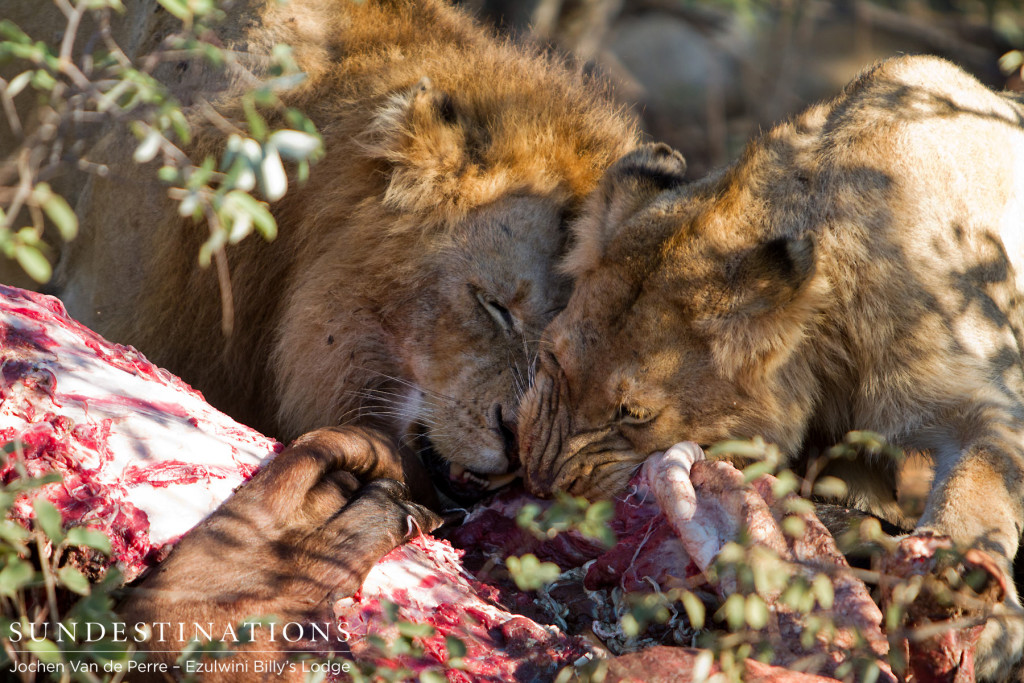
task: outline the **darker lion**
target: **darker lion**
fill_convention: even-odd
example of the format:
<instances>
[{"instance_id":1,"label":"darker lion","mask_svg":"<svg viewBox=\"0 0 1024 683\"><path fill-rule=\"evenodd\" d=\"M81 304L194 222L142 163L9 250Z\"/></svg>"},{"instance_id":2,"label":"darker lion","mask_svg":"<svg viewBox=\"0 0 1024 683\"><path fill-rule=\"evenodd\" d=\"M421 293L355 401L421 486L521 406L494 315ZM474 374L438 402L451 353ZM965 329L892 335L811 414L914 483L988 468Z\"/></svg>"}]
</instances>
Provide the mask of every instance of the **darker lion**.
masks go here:
<instances>
[{"instance_id":1,"label":"darker lion","mask_svg":"<svg viewBox=\"0 0 1024 683\"><path fill-rule=\"evenodd\" d=\"M523 401L520 437L529 487L542 495L559 489L594 497L618 494L645 457L685 439L707 445L724 439L760 436L778 444L795 464L856 429L875 430L900 447L926 452L934 462L937 477L916 532L946 534L962 547L979 547L996 556L1008 576L1024 522L1024 125L1024 106L1017 100L991 92L955 67L936 58L903 58L885 62L859 76L835 101L815 107L750 144L738 164L700 182L682 182L682 159L663 146L642 148L613 165L576 229L577 239L566 265L578 282L567 307L548 328L536 385ZM896 521L894 462L866 458L835 472L850 485L852 502ZM985 679L1000 680L1021 651L1022 623L1014 619L988 622L975 670Z\"/></svg>"},{"instance_id":2,"label":"darker lion","mask_svg":"<svg viewBox=\"0 0 1024 683\"><path fill-rule=\"evenodd\" d=\"M218 36L228 49L262 51L278 41L289 43L308 80L281 96L285 103L305 111L323 133L327 157L313 168L310 178L272 206L280 234L272 245L253 238L229 249L236 332L223 337L216 272L198 268L195 255L208 230L180 218L161 183L130 184L132 141L113 136L103 147L112 176L93 180L78 205L84 232L68 249L62 264L62 297L72 315L113 340L133 345L201 390L215 406L270 435L288 440L314 428L355 422L411 439L448 460L483 475L504 474L512 463L517 403L540 332L567 296L568 282L551 267L566 243L563 226L609 164L633 145L633 130L621 113L584 79L547 58L491 37L468 17L438 1L254 0L237 5ZM228 118L242 118L239 83L198 63L188 70L172 64L164 75L186 102L204 95ZM222 145L223 133L204 129L193 147L197 157ZM162 19L156 15L147 40L160 40Z\"/></svg>"},{"instance_id":3,"label":"darker lion","mask_svg":"<svg viewBox=\"0 0 1024 683\"><path fill-rule=\"evenodd\" d=\"M208 228L180 218L159 182L130 182L139 175L131 159L134 138L108 137L95 160L110 167L110 177L94 179L78 201L83 234L69 246L61 265L62 295L71 314L113 340L134 345L156 362L178 373L233 417L285 440L306 433L181 542L121 610L134 621L236 624L248 615L273 613L300 621L329 610L331 598L357 589L372 564L414 530L436 527L437 516L408 500L404 484L428 489L409 444L461 467L452 469L471 495L517 469L515 433L518 404L542 330L566 299L570 282L552 266L566 247L565 226L608 165L634 145L634 127L591 81L542 54L495 39L465 15L437 0L249 0L237 3L216 37L229 49L242 52L258 77L271 45L287 41L308 79L280 97L309 116L323 133L326 155L306 181L272 206L280 234L272 245L251 238L229 250L235 333L224 337L216 273L199 269L195 257ZM245 85L196 61L161 73L186 103L203 95L228 119L242 119L241 89ZM198 159L222 146L223 134L201 129L191 150ZM141 45L160 40L166 15L149 18Z\"/></svg>"}]
</instances>

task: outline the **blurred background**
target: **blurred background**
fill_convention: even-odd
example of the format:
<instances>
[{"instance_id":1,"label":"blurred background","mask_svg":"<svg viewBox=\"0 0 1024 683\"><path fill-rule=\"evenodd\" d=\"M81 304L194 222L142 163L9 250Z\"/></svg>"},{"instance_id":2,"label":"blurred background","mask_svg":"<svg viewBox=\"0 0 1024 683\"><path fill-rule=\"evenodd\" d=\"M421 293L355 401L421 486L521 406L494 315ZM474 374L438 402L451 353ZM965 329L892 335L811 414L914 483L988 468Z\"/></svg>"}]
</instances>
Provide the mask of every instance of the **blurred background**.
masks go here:
<instances>
[{"instance_id":1,"label":"blurred background","mask_svg":"<svg viewBox=\"0 0 1024 683\"><path fill-rule=\"evenodd\" d=\"M634 109L650 137L671 144L686 155L691 178L734 159L751 136L816 101L832 97L865 66L892 55L930 53L952 60L991 87L1024 91L1021 74L1024 39L1024 1L1012 0L460 0L462 4L505 33L536 38L556 50L571 53L612 80L617 97Z\"/></svg>"}]
</instances>

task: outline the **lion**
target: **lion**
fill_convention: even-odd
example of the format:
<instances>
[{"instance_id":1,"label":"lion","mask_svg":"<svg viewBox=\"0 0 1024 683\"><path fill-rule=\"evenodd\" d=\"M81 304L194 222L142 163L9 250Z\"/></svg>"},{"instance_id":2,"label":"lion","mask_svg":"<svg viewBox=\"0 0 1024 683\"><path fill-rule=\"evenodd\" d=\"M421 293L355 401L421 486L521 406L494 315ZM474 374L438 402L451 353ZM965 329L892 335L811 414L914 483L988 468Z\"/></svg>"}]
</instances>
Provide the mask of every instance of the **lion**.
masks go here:
<instances>
[{"instance_id":1,"label":"lion","mask_svg":"<svg viewBox=\"0 0 1024 683\"><path fill-rule=\"evenodd\" d=\"M132 345L203 392L211 403L240 421L285 441L303 435L297 451L254 480L184 540L142 588L177 591L168 599L137 597L124 611L147 620L199 620L195 610L219 610L220 622L243 616L234 598L252 588L244 608L308 608L360 583L371 564L411 532L407 518L430 530L438 519L389 484L360 490L382 476L409 485L420 503L434 504L417 453L447 482L451 498L473 497L512 478L519 467L516 440L518 399L527 386L542 330L566 301L571 282L553 267L566 248L569 224L608 166L637 143L636 125L596 80L536 49L496 39L462 12L438 0L251 0L235 3L214 37L250 72L220 71L197 59L163 65L156 73L187 106L198 129L189 150L195 160L223 149L224 134L197 113L212 106L227 123L243 120L242 90L265 74L272 45L286 42L307 79L279 96L309 116L323 136L325 157L272 208L280 233L272 244L252 237L228 249L234 332L222 334L219 276L198 266L196 256L209 228L181 218L153 168L138 169L130 157L138 143L131 136L112 134L99 144L93 162L105 164L110 173L90 179L77 204L83 233L61 254L57 291L74 317L112 340ZM173 18L155 7L137 44L140 55L161 42ZM324 569L324 554L340 542L334 574ZM310 458L326 465L306 473ZM269 125L288 127L270 113Z\"/></svg>"},{"instance_id":2,"label":"lion","mask_svg":"<svg viewBox=\"0 0 1024 683\"><path fill-rule=\"evenodd\" d=\"M597 499L620 494L644 458L684 440L704 445L759 436L778 445L793 466L811 461L851 430L873 430L898 447L927 454L936 471L924 513L916 523L915 535L948 535L960 548L979 548L997 559L1007 594L1003 612L1016 611L1016 592L1009 578L1024 519L1024 102L992 92L958 68L935 57L903 57L881 63L859 75L834 101L811 108L750 143L737 163L697 182L683 182L683 158L664 145L642 146L612 166L573 228L576 239L563 268L577 282L568 304L546 330L535 384L521 404L519 435L527 486L540 496L563 490ZM867 455L832 467L849 485L851 503L905 525L895 505L896 465L892 459ZM1021 620L988 620L975 668L984 680L1003 680L1024 644Z\"/></svg>"},{"instance_id":3,"label":"lion","mask_svg":"<svg viewBox=\"0 0 1024 683\"><path fill-rule=\"evenodd\" d=\"M272 206L280 234L271 245L252 238L228 250L235 332L222 335L219 285L214 269L200 270L195 257L209 230L179 217L164 185L128 179L142 174L129 158L136 144L117 138L102 145L111 174L91 179L79 204L83 233L61 256L59 293L73 316L112 340L133 345L201 390L213 405L265 433L287 441L318 427L357 422L415 442L462 468L469 483L513 469L516 408L541 331L566 298L569 282L552 269L568 235L563 227L609 165L635 143L633 124L599 87L550 58L492 37L465 14L436 0L377 1L295 0L285 4L254 0L237 4L216 35L227 49L263 53L277 42L288 42L307 80L280 97L309 115L323 135L326 154L307 179ZM210 100L227 119L242 119L238 83L197 61L169 65L160 75L187 104ZM193 145L194 159L220 149L225 135L206 124ZM162 39L164 18L157 15L141 48Z\"/></svg>"}]
</instances>

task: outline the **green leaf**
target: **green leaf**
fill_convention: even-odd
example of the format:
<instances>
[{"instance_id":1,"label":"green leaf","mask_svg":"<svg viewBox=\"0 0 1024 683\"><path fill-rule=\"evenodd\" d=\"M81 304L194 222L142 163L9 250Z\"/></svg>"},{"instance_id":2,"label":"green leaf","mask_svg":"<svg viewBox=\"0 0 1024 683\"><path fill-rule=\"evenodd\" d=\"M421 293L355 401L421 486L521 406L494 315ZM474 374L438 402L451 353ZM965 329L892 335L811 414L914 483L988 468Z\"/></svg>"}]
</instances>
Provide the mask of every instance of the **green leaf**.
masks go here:
<instances>
[{"instance_id":1,"label":"green leaf","mask_svg":"<svg viewBox=\"0 0 1024 683\"><path fill-rule=\"evenodd\" d=\"M744 482L752 482L766 474L771 474L774 469L774 463L767 460L763 460L751 464L743 469Z\"/></svg>"},{"instance_id":2,"label":"green leaf","mask_svg":"<svg viewBox=\"0 0 1024 683\"><path fill-rule=\"evenodd\" d=\"M234 189L247 193L253 190L256 185L256 177L255 170L259 164L258 159L255 164L249 159L247 155L240 155L234 159L225 182L225 187ZM257 145L257 155L258 153L258 143L252 142Z\"/></svg>"},{"instance_id":3,"label":"green leaf","mask_svg":"<svg viewBox=\"0 0 1024 683\"><path fill-rule=\"evenodd\" d=\"M163 136L157 129L150 129L136 149L133 155L133 159L136 163L143 164L153 160L160 150Z\"/></svg>"},{"instance_id":4,"label":"green leaf","mask_svg":"<svg viewBox=\"0 0 1024 683\"><path fill-rule=\"evenodd\" d=\"M177 18L183 21L191 20L192 14L188 6L187 0L158 0L159 4L165 8L170 13Z\"/></svg>"},{"instance_id":5,"label":"green leaf","mask_svg":"<svg viewBox=\"0 0 1024 683\"><path fill-rule=\"evenodd\" d=\"M791 538L798 539L803 538L806 528L806 523L801 517L794 515L789 515L783 519L782 528L785 534Z\"/></svg>"},{"instance_id":6,"label":"green leaf","mask_svg":"<svg viewBox=\"0 0 1024 683\"><path fill-rule=\"evenodd\" d=\"M0 540L12 547L13 550L20 554L26 552L24 542L30 538L32 534L15 522L9 520L5 520L0 523Z\"/></svg>"},{"instance_id":7,"label":"green leaf","mask_svg":"<svg viewBox=\"0 0 1024 683\"><path fill-rule=\"evenodd\" d=\"M1005 74L1009 74L1021 68L1024 63L1024 53L1020 50L1012 50L1002 55L998 60L1001 71Z\"/></svg>"},{"instance_id":8,"label":"green leaf","mask_svg":"<svg viewBox=\"0 0 1024 683\"><path fill-rule=\"evenodd\" d=\"M780 499L795 491L799 488L799 480L792 471L787 469L780 472L776 475L776 480L773 485L772 492L774 497Z\"/></svg>"},{"instance_id":9,"label":"green leaf","mask_svg":"<svg viewBox=\"0 0 1024 683\"><path fill-rule=\"evenodd\" d=\"M265 119L259 114L251 97L246 97L243 102L243 107L246 117L251 137L257 140L265 140L267 133L267 125Z\"/></svg>"},{"instance_id":10,"label":"green leaf","mask_svg":"<svg viewBox=\"0 0 1024 683\"><path fill-rule=\"evenodd\" d=\"M181 217L186 218L195 214L200 208L200 197L198 193L193 191L188 193L180 202L178 208L178 212Z\"/></svg>"},{"instance_id":11,"label":"green leaf","mask_svg":"<svg viewBox=\"0 0 1024 683\"><path fill-rule=\"evenodd\" d=\"M189 189L196 190L207 186L213 176L216 165L216 159L211 156L206 156L199 167L193 167L188 174L187 185Z\"/></svg>"},{"instance_id":12,"label":"green leaf","mask_svg":"<svg viewBox=\"0 0 1024 683\"><path fill-rule=\"evenodd\" d=\"M275 201L283 197L287 190L287 178L281 158L276 149L271 146L266 146L260 166L260 175L261 189L266 198L271 201Z\"/></svg>"},{"instance_id":13,"label":"green leaf","mask_svg":"<svg viewBox=\"0 0 1024 683\"><path fill-rule=\"evenodd\" d=\"M420 637L428 637L434 635L435 629L428 624L416 623L404 621L399 621L397 625L399 633L404 636L411 638Z\"/></svg>"},{"instance_id":14,"label":"green leaf","mask_svg":"<svg viewBox=\"0 0 1024 683\"><path fill-rule=\"evenodd\" d=\"M7 94L12 98L17 96L30 82L32 75L32 71L25 71L9 81L7 88Z\"/></svg>"},{"instance_id":15,"label":"green leaf","mask_svg":"<svg viewBox=\"0 0 1024 683\"><path fill-rule=\"evenodd\" d=\"M211 64L218 67L222 66L225 61L224 53L220 48L214 45L204 42L196 46L206 60Z\"/></svg>"},{"instance_id":16,"label":"green leaf","mask_svg":"<svg viewBox=\"0 0 1024 683\"><path fill-rule=\"evenodd\" d=\"M18 559L12 559L9 564L0 571L0 594L9 596L13 596L19 589L33 581L35 577L35 573L34 569L30 563L26 561Z\"/></svg>"},{"instance_id":17,"label":"green leaf","mask_svg":"<svg viewBox=\"0 0 1024 683\"><path fill-rule=\"evenodd\" d=\"M191 139L191 129L187 120L184 114L179 108L175 107L169 113L170 123L176 135L181 143L186 145L190 143Z\"/></svg>"},{"instance_id":18,"label":"green leaf","mask_svg":"<svg viewBox=\"0 0 1024 683\"><path fill-rule=\"evenodd\" d=\"M91 588L89 581L82 573L73 567L69 566L64 566L58 570L57 575L59 583L68 589L80 595L86 596L90 594Z\"/></svg>"},{"instance_id":19,"label":"green leaf","mask_svg":"<svg viewBox=\"0 0 1024 683\"><path fill-rule=\"evenodd\" d=\"M33 88L43 91L52 91L57 82L53 76L48 72L42 69L34 71L31 81Z\"/></svg>"},{"instance_id":20,"label":"green leaf","mask_svg":"<svg viewBox=\"0 0 1024 683\"><path fill-rule=\"evenodd\" d=\"M829 610L833 607L834 601L834 587L829 577L824 574L818 574L813 579L811 589L819 605L825 610Z\"/></svg>"},{"instance_id":21,"label":"green leaf","mask_svg":"<svg viewBox=\"0 0 1024 683\"><path fill-rule=\"evenodd\" d=\"M34 246L39 245L41 240L38 231L32 227L25 227L17 231L15 238L18 243Z\"/></svg>"},{"instance_id":22,"label":"green leaf","mask_svg":"<svg viewBox=\"0 0 1024 683\"><path fill-rule=\"evenodd\" d=\"M251 233L253 223L251 215L244 211L238 210L230 213L225 216L226 220L222 221L228 225L228 242L235 245Z\"/></svg>"},{"instance_id":23,"label":"green leaf","mask_svg":"<svg viewBox=\"0 0 1024 683\"><path fill-rule=\"evenodd\" d=\"M0 38L20 44L32 44L31 38L15 24L7 19L0 21Z\"/></svg>"},{"instance_id":24,"label":"green leaf","mask_svg":"<svg viewBox=\"0 0 1024 683\"><path fill-rule=\"evenodd\" d=\"M706 608L702 601L692 592L687 591L682 594L681 599L689 621L691 625L694 629L703 629L706 617Z\"/></svg>"},{"instance_id":25,"label":"green leaf","mask_svg":"<svg viewBox=\"0 0 1024 683\"><path fill-rule=\"evenodd\" d=\"M297 109L293 108L288 108L285 113L286 120L292 128L298 130L311 134L318 134L315 124L307 116Z\"/></svg>"},{"instance_id":26,"label":"green leaf","mask_svg":"<svg viewBox=\"0 0 1024 683\"><path fill-rule=\"evenodd\" d=\"M34 500L33 505L36 524L54 544L58 544L64 540L64 534L62 530L62 518L60 513L52 503L43 497L39 497Z\"/></svg>"},{"instance_id":27,"label":"green leaf","mask_svg":"<svg viewBox=\"0 0 1024 683\"><path fill-rule=\"evenodd\" d=\"M61 474L54 472L49 472L41 476L37 477L20 478L15 480L8 484L6 489L8 493L17 493L31 491L38 489L47 484L61 482Z\"/></svg>"},{"instance_id":28,"label":"green leaf","mask_svg":"<svg viewBox=\"0 0 1024 683\"><path fill-rule=\"evenodd\" d=\"M199 261L201 267L206 268L210 266L214 254L223 249L227 242L228 236L226 230L221 229L211 233L210 238L200 246Z\"/></svg>"},{"instance_id":29,"label":"green leaf","mask_svg":"<svg viewBox=\"0 0 1024 683\"><path fill-rule=\"evenodd\" d=\"M419 683L447 683L447 677L441 673L435 670L424 670L419 677Z\"/></svg>"},{"instance_id":30,"label":"green leaf","mask_svg":"<svg viewBox=\"0 0 1024 683\"><path fill-rule=\"evenodd\" d=\"M178 169L172 166L162 166L159 170L157 175L160 180L165 183L176 183L179 179L179 173Z\"/></svg>"},{"instance_id":31,"label":"green leaf","mask_svg":"<svg viewBox=\"0 0 1024 683\"><path fill-rule=\"evenodd\" d=\"M815 510L814 505L811 501L801 498L792 497L787 499L783 502L783 506L788 513L799 514L814 514Z\"/></svg>"},{"instance_id":32,"label":"green leaf","mask_svg":"<svg viewBox=\"0 0 1024 683\"><path fill-rule=\"evenodd\" d=\"M31 651L41 662L57 664L63 661L63 656L58 646L52 641L48 639L43 639L39 640L29 639L24 644L25 648Z\"/></svg>"},{"instance_id":33,"label":"green leaf","mask_svg":"<svg viewBox=\"0 0 1024 683\"><path fill-rule=\"evenodd\" d=\"M848 492L848 487L844 481L836 477L828 476L824 476L816 481L813 491L814 495L829 498L844 498Z\"/></svg>"},{"instance_id":34,"label":"green leaf","mask_svg":"<svg viewBox=\"0 0 1024 683\"><path fill-rule=\"evenodd\" d=\"M35 281L42 284L48 282L52 275L52 268L49 262L39 249L34 246L23 244L14 244L14 254L15 258L24 271Z\"/></svg>"},{"instance_id":35,"label":"green leaf","mask_svg":"<svg viewBox=\"0 0 1024 683\"><path fill-rule=\"evenodd\" d=\"M769 611L767 606L763 599L754 593L747 596L745 607L746 622L752 629L759 630L763 628L767 625L769 617Z\"/></svg>"},{"instance_id":36,"label":"green leaf","mask_svg":"<svg viewBox=\"0 0 1024 683\"><path fill-rule=\"evenodd\" d=\"M766 447L765 443L760 438L756 438L751 441L736 440L719 442L715 444L707 450L707 455L714 456L734 455L759 460L764 459L765 455Z\"/></svg>"},{"instance_id":37,"label":"green leaf","mask_svg":"<svg viewBox=\"0 0 1024 683\"><path fill-rule=\"evenodd\" d=\"M85 5L86 9L92 10L111 9L119 13L124 12L125 8L121 1L122 0L85 0Z\"/></svg>"},{"instance_id":38,"label":"green leaf","mask_svg":"<svg viewBox=\"0 0 1024 683\"><path fill-rule=\"evenodd\" d=\"M268 205L239 190L228 192L224 202L224 207L234 211L243 211L250 216L258 232L269 242L277 236L277 227L276 222L269 210Z\"/></svg>"},{"instance_id":39,"label":"green leaf","mask_svg":"<svg viewBox=\"0 0 1024 683\"><path fill-rule=\"evenodd\" d=\"M536 590L556 580L562 572L556 564L549 562L541 562L534 554L527 554L521 557L510 556L506 560L506 565L519 590Z\"/></svg>"},{"instance_id":40,"label":"green leaf","mask_svg":"<svg viewBox=\"0 0 1024 683\"><path fill-rule=\"evenodd\" d=\"M43 210L57 228L64 240L74 239L78 232L78 220L73 210L64 198L58 194L54 193L46 183L39 183L34 190L37 199L40 203Z\"/></svg>"},{"instance_id":41,"label":"green leaf","mask_svg":"<svg viewBox=\"0 0 1024 683\"><path fill-rule=\"evenodd\" d=\"M696 659L691 673L692 677L695 682L701 682L705 681L711 676L714 663L714 653L710 650L702 650L698 655Z\"/></svg>"},{"instance_id":42,"label":"green leaf","mask_svg":"<svg viewBox=\"0 0 1024 683\"><path fill-rule=\"evenodd\" d=\"M860 680L864 683L876 683L880 676L880 669L876 660L869 660L864 666Z\"/></svg>"},{"instance_id":43,"label":"green leaf","mask_svg":"<svg viewBox=\"0 0 1024 683\"><path fill-rule=\"evenodd\" d=\"M322 145L320 138L310 134L293 130L280 130L273 133L268 140L268 145L272 146L278 150L283 157L295 161L305 160L316 152L320 150Z\"/></svg>"},{"instance_id":44,"label":"green leaf","mask_svg":"<svg viewBox=\"0 0 1024 683\"><path fill-rule=\"evenodd\" d=\"M739 631L745 625L746 619L746 601L743 595L735 593L727 598L722 609L730 630L734 631Z\"/></svg>"},{"instance_id":45,"label":"green leaf","mask_svg":"<svg viewBox=\"0 0 1024 683\"><path fill-rule=\"evenodd\" d=\"M381 608L387 622L387 623L392 624L398 620L399 608L397 604L387 600L380 600Z\"/></svg>"},{"instance_id":46,"label":"green leaf","mask_svg":"<svg viewBox=\"0 0 1024 683\"><path fill-rule=\"evenodd\" d=\"M69 544L91 548L110 556L112 551L110 539L107 535L99 531L78 526L80 527L73 527L67 530L66 539Z\"/></svg>"},{"instance_id":47,"label":"green leaf","mask_svg":"<svg viewBox=\"0 0 1024 683\"><path fill-rule=\"evenodd\" d=\"M449 634L445 639L448 656L449 659L458 659L466 656L468 649L464 642L460 639Z\"/></svg>"}]
</instances>

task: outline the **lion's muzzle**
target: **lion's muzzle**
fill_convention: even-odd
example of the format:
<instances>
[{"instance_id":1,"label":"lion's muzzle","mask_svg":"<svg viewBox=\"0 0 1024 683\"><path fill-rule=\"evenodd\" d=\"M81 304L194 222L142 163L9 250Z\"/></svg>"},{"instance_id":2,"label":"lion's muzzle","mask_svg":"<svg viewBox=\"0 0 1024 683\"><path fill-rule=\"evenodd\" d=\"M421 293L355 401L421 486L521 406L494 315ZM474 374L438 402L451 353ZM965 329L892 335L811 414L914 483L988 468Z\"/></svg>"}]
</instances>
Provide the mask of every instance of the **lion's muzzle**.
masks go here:
<instances>
[{"instance_id":1,"label":"lion's muzzle","mask_svg":"<svg viewBox=\"0 0 1024 683\"><path fill-rule=\"evenodd\" d=\"M546 367L554 363L544 363L538 370L534 384L524 398L520 408L518 437L526 487L537 496L549 496L560 488L558 475L563 446L570 432L570 419L567 386L564 375L558 367Z\"/></svg>"}]
</instances>

